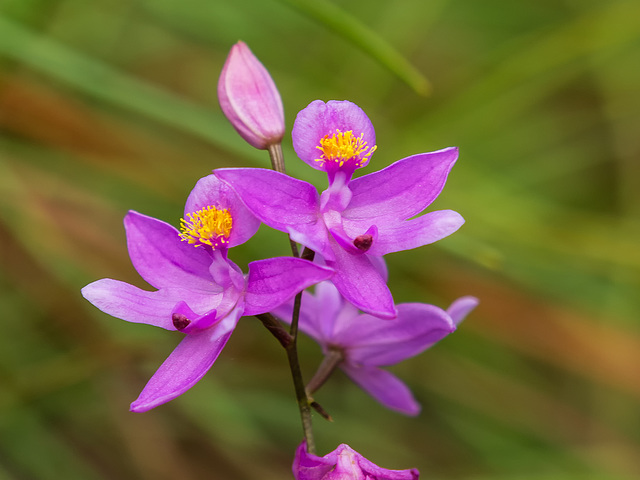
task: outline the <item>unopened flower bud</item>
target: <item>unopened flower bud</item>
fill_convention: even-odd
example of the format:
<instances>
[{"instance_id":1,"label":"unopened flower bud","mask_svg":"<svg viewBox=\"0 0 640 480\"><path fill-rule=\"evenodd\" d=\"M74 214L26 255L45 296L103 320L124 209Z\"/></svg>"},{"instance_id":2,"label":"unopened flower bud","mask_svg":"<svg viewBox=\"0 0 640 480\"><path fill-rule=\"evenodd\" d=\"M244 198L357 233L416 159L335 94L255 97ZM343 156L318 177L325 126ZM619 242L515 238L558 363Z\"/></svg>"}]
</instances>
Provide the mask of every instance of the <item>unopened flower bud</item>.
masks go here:
<instances>
[{"instance_id":1,"label":"unopened flower bud","mask_svg":"<svg viewBox=\"0 0 640 480\"><path fill-rule=\"evenodd\" d=\"M248 143L259 149L267 149L271 145L281 142L285 130L283 106L280 95L271 76L263 65L253 54L246 44L240 41L232 47L224 66L218 84L218 99L223 112L236 130Z\"/></svg>"}]
</instances>

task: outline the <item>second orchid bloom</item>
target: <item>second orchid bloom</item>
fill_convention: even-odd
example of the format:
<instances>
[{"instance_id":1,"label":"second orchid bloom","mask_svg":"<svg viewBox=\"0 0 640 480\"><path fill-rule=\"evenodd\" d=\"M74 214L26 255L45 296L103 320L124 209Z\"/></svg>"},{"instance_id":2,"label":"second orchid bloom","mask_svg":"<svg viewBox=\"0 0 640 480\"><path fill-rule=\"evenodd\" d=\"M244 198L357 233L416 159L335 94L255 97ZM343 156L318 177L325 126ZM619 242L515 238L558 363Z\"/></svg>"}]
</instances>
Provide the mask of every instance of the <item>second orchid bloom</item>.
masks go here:
<instances>
[{"instance_id":1,"label":"second orchid bloom","mask_svg":"<svg viewBox=\"0 0 640 480\"><path fill-rule=\"evenodd\" d=\"M421 303L405 303L397 305L398 317L391 321L381 319L368 314L362 314L343 298L331 282L327 281L316 285L314 295L304 291L300 316L300 330L315 340L321 345L325 359L314 377L307 386L308 394L313 394L329 377L337 367L374 398L386 407L408 415L418 415L420 406L405 383L383 367L393 365L421 353L454 331L456 327L477 304L477 299L468 296L459 298L445 311L433 305ZM275 309L273 313L284 321L290 322L293 305L289 302Z\"/></svg>"},{"instance_id":2,"label":"second orchid bloom","mask_svg":"<svg viewBox=\"0 0 640 480\"><path fill-rule=\"evenodd\" d=\"M452 148L414 155L398 161L385 169L351 180L354 170L366 166L375 148L375 133L367 115L356 105L347 101L313 102L298 114L292 133L294 147L300 159L328 174L329 187L319 195L314 185L271 170L250 168L218 169L213 173L233 188L251 212L269 227L288 233L293 240L315 251L336 272L332 280L342 295L360 310L382 318L395 318L397 311L380 267L380 258L389 253L416 248L439 240L456 231L465 222L458 213L450 210L435 211L413 218L430 205L440 193L457 158L457 148Z\"/></svg>"},{"instance_id":3,"label":"second orchid bloom","mask_svg":"<svg viewBox=\"0 0 640 480\"><path fill-rule=\"evenodd\" d=\"M228 249L243 243L252 237L259 227L259 222L243 205L232 190L212 175L200 179L187 199L181 232L163 221L131 211L124 219L127 243L132 263L140 275L156 290L151 292L114 279L101 279L82 288L83 296L102 311L118 318L135 323L143 323L182 333L186 336L160 367L131 406L131 411L146 411L179 396L198 382L211 367L226 344L241 316L265 313L288 301L298 292L332 275L330 269L294 257L281 257L250 262L247 276L227 257Z\"/></svg>"}]
</instances>

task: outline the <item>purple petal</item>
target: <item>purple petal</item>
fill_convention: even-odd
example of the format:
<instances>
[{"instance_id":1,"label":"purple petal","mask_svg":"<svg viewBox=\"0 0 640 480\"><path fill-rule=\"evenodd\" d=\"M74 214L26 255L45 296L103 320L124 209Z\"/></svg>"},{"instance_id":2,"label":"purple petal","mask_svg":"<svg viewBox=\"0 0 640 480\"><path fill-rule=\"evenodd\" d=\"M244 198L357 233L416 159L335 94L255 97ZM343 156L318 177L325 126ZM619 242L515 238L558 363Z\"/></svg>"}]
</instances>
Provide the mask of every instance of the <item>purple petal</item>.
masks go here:
<instances>
[{"instance_id":1,"label":"purple petal","mask_svg":"<svg viewBox=\"0 0 640 480\"><path fill-rule=\"evenodd\" d=\"M323 222L318 222L315 224L307 224L299 225L296 227L290 227L287 232L293 241L309 248L326 259L329 260L334 260L335 256L330 244L329 234Z\"/></svg>"},{"instance_id":2,"label":"purple petal","mask_svg":"<svg viewBox=\"0 0 640 480\"><path fill-rule=\"evenodd\" d=\"M378 236L373 242L367 254L381 256L391 253L415 248L435 242L457 231L465 221L457 212L450 210L443 210L431 212L411 220L406 220L377 224L378 230ZM348 235L354 235L366 222L360 222L352 223L344 218L343 225Z\"/></svg>"},{"instance_id":3,"label":"purple petal","mask_svg":"<svg viewBox=\"0 0 640 480\"><path fill-rule=\"evenodd\" d=\"M302 298L299 321L299 329L325 347L333 343L335 326L348 323L360 315L359 311L352 305L344 300L333 284L329 281L322 281L315 286L315 296L305 291ZM288 302L276 308L271 312L286 323L291 323L293 308L293 302Z\"/></svg>"},{"instance_id":4,"label":"purple petal","mask_svg":"<svg viewBox=\"0 0 640 480\"><path fill-rule=\"evenodd\" d=\"M136 412L144 412L169 401L182 394L196 384L211 367L226 344L234 329L241 314L241 309L236 309L222 321L213 327L199 333L187 335L159 368L144 388L137 400L132 403L130 410Z\"/></svg>"},{"instance_id":5,"label":"purple petal","mask_svg":"<svg viewBox=\"0 0 640 480\"><path fill-rule=\"evenodd\" d=\"M198 211L209 206L213 206L219 209L228 209L232 219L232 226L228 246L233 247L242 244L251 238L257 231L261 223L244 205L233 190L225 183L218 179L215 175L211 174L200 179L191 192L186 202L184 215Z\"/></svg>"},{"instance_id":6,"label":"purple petal","mask_svg":"<svg viewBox=\"0 0 640 480\"><path fill-rule=\"evenodd\" d=\"M453 302L447 310L447 312L455 324L455 325L459 325L470 312L479 304L479 300L475 297L471 296L465 296L459 298Z\"/></svg>"},{"instance_id":7,"label":"purple petal","mask_svg":"<svg viewBox=\"0 0 640 480\"><path fill-rule=\"evenodd\" d=\"M323 222L319 220L319 196L315 188L311 184L272 170L251 168L241 169L216 169L214 174L233 188L250 211L264 223L272 228L289 233L294 241L298 242L329 258L333 255L327 242L328 234Z\"/></svg>"},{"instance_id":8,"label":"purple petal","mask_svg":"<svg viewBox=\"0 0 640 480\"><path fill-rule=\"evenodd\" d=\"M448 148L439 151L414 155L398 161L384 169L352 180L349 186L353 194L349 206L342 212L343 218L363 223L362 230L373 224L381 225L391 220L407 219L423 211L438 196L445 184L447 176L458 156L458 148Z\"/></svg>"},{"instance_id":9,"label":"purple petal","mask_svg":"<svg viewBox=\"0 0 640 480\"><path fill-rule=\"evenodd\" d=\"M82 290L82 295L91 303L104 312L117 318L134 323L142 323L157 326L169 330L175 330L172 320L172 315L176 306L180 302L187 302L190 308L204 314L209 311L215 309L222 296L221 294L199 295L188 290L176 288L164 289L152 292L146 291L121 281L109 279L102 279L85 286Z\"/></svg>"},{"instance_id":10,"label":"purple petal","mask_svg":"<svg viewBox=\"0 0 640 480\"><path fill-rule=\"evenodd\" d=\"M335 337L335 331L341 325L349 322L359 316L359 312L357 308L344 300L333 283L329 282L321 282L315 288L315 297L317 301L317 308L314 321L316 328L321 335L317 340L321 342L326 348ZM306 304L302 304L302 309L308 308Z\"/></svg>"},{"instance_id":11,"label":"purple petal","mask_svg":"<svg viewBox=\"0 0 640 480\"><path fill-rule=\"evenodd\" d=\"M396 312L392 296L384 280L378 270L378 262L373 263L366 255L351 255L334 242L334 249L335 261L326 261L327 265L335 270L335 274L331 279L341 294L350 302L358 308L363 311L379 317L388 319L395 318Z\"/></svg>"},{"instance_id":12,"label":"purple petal","mask_svg":"<svg viewBox=\"0 0 640 480\"><path fill-rule=\"evenodd\" d=\"M392 365L420 353L451 333L455 330L455 326L447 313L443 310L433 305L417 303L406 303L397 305L398 317L392 322L386 321L367 315L362 315L350 323L343 325L341 330L335 334L335 338L339 338L341 345L348 346L348 358L350 362L370 366Z\"/></svg>"},{"instance_id":13,"label":"purple petal","mask_svg":"<svg viewBox=\"0 0 640 480\"><path fill-rule=\"evenodd\" d=\"M299 315L299 329L310 337L317 340L322 338L322 332L318 330L319 326L316 318L319 305L316 298L307 291L303 291L301 303L302 306ZM271 310L272 314L284 322L290 324L292 319L293 309L293 299Z\"/></svg>"},{"instance_id":14,"label":"purple petal","mask_svg":"<svg viewBox=\"0 0 640 480\"><path fill-rule=\"evenodd\" d=\"M370 254L368 257L371 262L379 273L385 282L388 282L388 270L385 259L382 257L375 256Z\"/></svg>"},{"instance_id":15,"label":"purple petal","mask_svg":"<svg viewBox=\"0 0 640 480\"><path fill-rule=\"evenodd\" d=\"M204 330L210 327L219 320L218 313L215 309L208 311L204 315L200 315L193 311L186 302L179 302L172 312L172 319L174 327L183 333L193 333Z\"/></svg>"},{"instance_id":16,"label":"purple petal","mask_svg":"<svg viewBox=\"0 0 640 480\"><path fill-rule=\"evenodd\" d=\"M267 312L288 301L299 292L320 281L330 278L333 274L333 270L302 259L291 257L279 257L251 262L249 266L244 315L254 315Z\"/></svg>"},{"instance_id":17,"label":"purple petal","mask_svg":"<svg viewBox=\"0 0 640 480\"><path fill-rule=\"evenodd\" d=\"M312 224L317 222L319 197L315 187L308 183L272 170L255 168L227 168L214 170L214 175L231 186L250 211L262 221L271 227L285 232L288 227L300 224Z\"/></svg>"},{"instance_id":18,"label":"purple petal","mask_svg":"<svg viewBox=\"0 0 640 480\"><path fill-rule=\"evenodd\" d=\"M135 268L145 281L156 288L171 287L183 287L204 292L214 291L209 270L211 262L211 257L203 248L198 248L181 241L177 229L167 223L131 210L125 217L124 221L130 258Z\"/></svg>"},{"instance_id":19,"label":"purple petal","mask_svg":"<svg viewBox=\"0 0 640 480\"><path fill-rule=\"evenodd\" d=\"M419 480L419 472L416 468L401 470L392 470L383 468L378 466L345 444L341 444L336 451L339 455L343 455L348 452L354 452L352 458L356 459L359 466L366 475L366 480Z\"/></svg>"},{"instance_id":20,"label":"purple petal","mask_svg":"<svg viewBox=\"0 0 640 480\"><path fill-rule=\"evenodd\" d=\"M341 132L351 131L357 137L364 133L363 139L370 148L376 145L375 131L371 122L362 109L350 101L330 101L325 104L320 100L315 100L298 113L292 131L293 146L298 157L315 169L324 170L315 160L321 157L321 152L316 147L320 145L320 140L327 134L334 134L338 128Z\"/></svg>"},{"instance_id":21,"label":"purple petal","mask_svg":"<svg viewBox=\"0 0 640 480\"><path fill-rule=\"evenodd\" d=\"M373 367L357 366L351 364L343 363L341 366L342 370L358 385L369 394L386 407L411 416L417 415L420 411L420 406L415 399L407 386L403 382L390 372Z\"/></svg>"},{"instance_id":22,"label":"purple petal","mask_svg":"<svg viewBox=\"0 0 640 480\"><path fill-rule=\"evenodd\" d=\"M323 480L326 476L334 467L336 463L336 455L335 451L323 457L319 457L313 454L306 453L306 444L304 441L296 450L292 468L295 480Z\"/></svg>"},{"instance_id":23,"label":"purple petal","mask_svg":"<svg viewBox=\"0 0 640 480\"><path fill-rule=\"evenodd\" d=\"M238 42L232 48L221 73L218 84L218 96L221 108L226 116L237 131L248 143L257 148L264 149L270 144L280 142L284 133L284 117L282 101L274 82L266 69L243 42Z\"/></svg>"},{"instance_id":24,"label":"purple petal","mask_svg":"<svg viewBox=\"0 0 640 480\"><path fill-rule=\"evenodd\" d=\"M296 480L419 480L419 473L416 469L398 470L391 470L379 467L345 444L341 444L333 451L323 457L307 453L305 441L297 448L292 469Z\"/></svg>"}]
</instances>

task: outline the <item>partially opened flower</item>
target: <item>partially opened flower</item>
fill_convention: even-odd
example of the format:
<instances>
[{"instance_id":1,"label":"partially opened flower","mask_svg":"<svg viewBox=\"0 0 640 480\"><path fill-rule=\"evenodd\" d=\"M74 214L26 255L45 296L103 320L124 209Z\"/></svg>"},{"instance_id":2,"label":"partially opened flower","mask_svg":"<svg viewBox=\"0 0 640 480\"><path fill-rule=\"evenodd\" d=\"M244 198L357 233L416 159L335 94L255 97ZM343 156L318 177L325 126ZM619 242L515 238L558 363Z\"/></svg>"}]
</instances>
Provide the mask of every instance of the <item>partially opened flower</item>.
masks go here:
<instances>
[{"instance_id":1,"label":"partially opened flower","mask_svg":"<svg viewBox=\"0 0 640 480\"><path fill-rule=\"evenodd\" d=\"M456 147L414 155L398 161L383 170L350 180L355 169L366 165L374 149L375 135L368 119L362 110L351 102L330 102L326 104L316 100L299 114L292 134L297 154L308 163L329 173L330 187L319 195L311 184L268 169L217 169L215 175L233 187L247 207L263 222L273 228L289 233L292 239L317 252L336 273L332 279L341 294L362 311L384 318L396 317L393 299L378 267L380 257L389 253L415 248L441 239L456 231L465 221L459 214L450 210L435 211L417 217L439 194L458 155Z\"/></svg>"},{"instance_id":2,"label":"partially opened flower","mask_svg":"<svg viewBox=\"0 0 640 480\"><path fill-rule=\"evenodd\" d=\"M220 76L218 84L218 97L221 109L232 125L247 142L258 149L267 149L270 145L281 142L285 130L283 106L280 95L269 73L244 42L238 42L232 48L228 56Z\"/></svg>"},{"instance_id":3,"label":"partially opened flower","mask_svg":"<svg viewBox=\"0 0 640 480\"><path fill-rule=\"evenodd\" d=\"M299 291L332 275L328 269L298 258L274 258L249 263L249 275L244 275L238 267L226 257L228 248L244 243L258 230L259 222L243 205L232 190L211 174L198 181L187 200L181 231L160 220L130 211L124 221L130 258L138 272L156 291L147 291L117 280L101 279L82 288L83 296L102 311L129 322L144 323L187 334L160 367L131 406L132 411L146 411L179 396L198 382L213 364L228 340L241 316L265 313L289 300Z\"/></svg>"},{"instance_id":4,"label":"partially opened flower","mask_svg":"<svg viewBox=\"0 0 640 480\"><path fill-rule=\"evenodd\" d=\"M393 365L421 353L455 330L457 325L479 302L473 297L463 297L457 300L445 311L433 305L417 303L397 304L398 316L391 322L366 314L362 314L352 305L346 302L331 282L320 282L315 288L315 295L304 292L298 327L321 345L326 358L317 374L309 383L308 389L311 394L325 381L336 367L340 368L359 386L386 407L408 415L417 415L421 409L408 387L394 375L381 367ZM284 304L271 312L287 322L291 318L292 304Z\"/></svg>"},{"instance_id":5,"label":"partially opened flower","mask_svg":"<svg viewBox=\"0 0 640 480\"><path fill-rule=\"evenodd\" d=\"M391 470L379 467L345 444L341 444L332 452L322 457L307 452L304 441L297 449L292 468L295 480L419 480L419 473L417 469L397 470Z\"/></svg>"}]
</instances>

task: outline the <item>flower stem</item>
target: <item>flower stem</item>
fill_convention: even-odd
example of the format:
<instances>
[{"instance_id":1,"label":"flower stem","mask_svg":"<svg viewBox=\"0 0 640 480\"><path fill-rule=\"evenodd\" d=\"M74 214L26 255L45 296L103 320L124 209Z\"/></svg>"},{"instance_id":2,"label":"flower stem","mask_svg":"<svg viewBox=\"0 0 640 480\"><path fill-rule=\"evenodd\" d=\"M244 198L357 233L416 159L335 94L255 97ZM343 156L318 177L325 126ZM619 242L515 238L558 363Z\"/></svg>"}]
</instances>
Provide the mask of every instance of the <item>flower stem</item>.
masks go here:
<instances>
[{"instance_id":1,"label":"flower stem","mask_svg":"<svg viewBox=\"0 0 640 480\"><path fill-rule=\"evenodd\" d=\"M273 169L281 173L286 173L285 170L284 158L280 142L275 144L268 145L268 153L269 153Z\"/></svg>"},{"instance_id":2,"label":"flower stem","mask_svg":"<svg viewBox=\"0 0 640 480\"><path fill-rule=\"evenodd\" d=\"M302 291L295 296L291 327L289 333L292 337L292 341L286 348L288 358L301 418L304 436L308 453L315 453L315 444L313 436L311 410L310 403L303 380L297 350L298 327L302 293ZM313 260L315 252L305 247L301 257L308 260Z\"/></svg>"},{"instance_id":3,"label":"flower stem","mask_svg":"<svg viewBox=\"0 0 640 480\"><path fill-rule=\"evenodd\" d=\"M315 445L312 428L312 422L310 400L307 395L300 366L297 350L298 325L302 294L302 291L296 295L294 302L294 306L289 337L285 343L278 332L268 318L267 322L258 316L265 325L280 342L286 350L293 381L295 392L300 413L304 436L306 443L307 452L311 453L315 453ZM280 143L269 145L268 149L273 169L278 172L286 174L283 153ZM293 257L300 257L312 261L315 254L313 250L305 248L301 256L299 254L296 242L289 238Z\"/></svg>"},{"instance_id":4,"label":"flower stem","mask_svg":"<svg viewBox=\"0 0 640 480\"><path fill-rule=\"evenodd\" d=\"M280 173L286 174L284 159L282 148L280 143L268 145L268 152L270 157L273 170L274 170ZM299 254L297 244L293 240L289 239L293 256L295 257L299 257Z\"/></svg>"},{"instance_id":5,"label":"flower stem","mask_svg":"<svg viewBox=\"0 0 640 480\"><path fill-rule=\"evenodd\" d=\"M338 349L330 349L328 353L325 356L317 371L307 385L306 390L309 396L314 393L322 386L344 359L344 355L342 351Z\"/></svg>"},{"instance_id":6,"label":"flower stem","mask_svg":"<svg viewBox=\"0 0 640 480\"><path fill-rule=\"evenodd\" d=\"M268 313L261 314L255 315L272 334L279 342L282 346L286 349L293 340L293 337L289 333L272 314Z\"/></svg>"}]
</instances>

